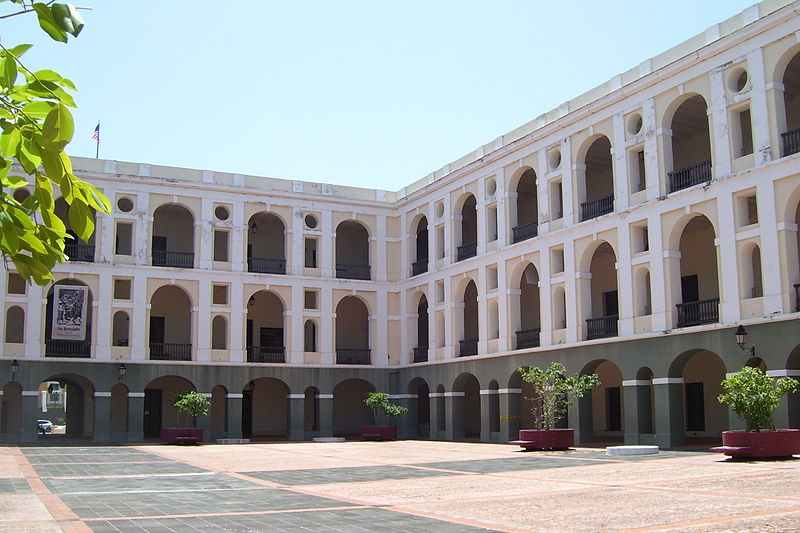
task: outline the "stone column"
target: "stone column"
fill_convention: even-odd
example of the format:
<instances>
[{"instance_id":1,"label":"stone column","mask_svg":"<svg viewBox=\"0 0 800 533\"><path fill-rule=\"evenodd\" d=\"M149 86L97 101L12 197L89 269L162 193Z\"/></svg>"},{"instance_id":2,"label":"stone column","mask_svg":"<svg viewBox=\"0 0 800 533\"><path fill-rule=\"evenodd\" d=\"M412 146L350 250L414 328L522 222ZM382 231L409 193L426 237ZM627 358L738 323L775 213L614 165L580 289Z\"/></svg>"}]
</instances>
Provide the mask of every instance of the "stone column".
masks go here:
<instances>
[{"instance_id":1,"label":"stone column","mask_svg":"<svg viewBox=\"0 0 800 533\"><path fill-rule=\"evenodd\" d=\"M210 424L210 412L209 415L205 416L196 417L194 421L194 427L202 430L202 440L206 442L214 442L215 439L211 433ZM201 393L210 401L212 395L210 392Z\"/></svg>"},{"instance_id":2,"label":"stone column","mask_svg":"<svg viewBox=\"0 0 800 533\"><path fill-rule=\"evenodd\" d=\"M211 357L211 334L212 330L211 305L211 282L201 279L198 283L197 330L197 361L202 362L210 361Z\"/></svg>"},{"instance_id":3,"label":"stone column","mask_svg":"<svg viewBox=\"0 0 800 533\"><path fill-rule=\"evenodd\" d=\"M288 394L289 408L289 440L297 441L301 441L305 439L305 415L304 411L305 403L305 394Z\"/></svg>"},{"instance_id":4,"label":"stone column","mask_svg":"<svg viewBox=\"0 0 800 533\"><path fill-rule=\"evenodd\" d=\"M653 382L655 401L654 427L655 431L655 443L664 449L681 445L685 440L685 426L683 408L683 378L654 378Z\"/></svg>"},{"instance_id":5,"label":"stone column","mask_svg":"<svg viewBox=\"0 0 800 533\"><path fill-rule=\"evenodd\" d=\"M620 112L613 115L613 142L611 150L612 154L614 198L614 211L620 212L628 208L630 195L629 194L630 188L629 183L627 159L627 153L625 139L624 115Z\"/></svg>"},{"instance_id":6,"label":"stone column","mask_svg":"<svg viewBox=\"0 0 800 533\"><path fill-rule=\"evenodd\" d=\"M618 286L619 302L619 314L618 327L620 336L631 336L634 332L634 319L635 315L634 302L633 272L632 267L630 236L630 225L626 223L618 225L619 247L619 256L615 265Z\"/></svg>"},{"instance_id":7,"label":"stone column","mask_svg":"<svg viewBox=\"0 0 800 533\"><path fill-rule=\"evenodd\" d=\"M480 390L480 409L481 427L480 438L481 442L492 442L491 419L491 411L492 393L496 393L496 391L490 390Z\"/></svg>"},{"instance_id":8,"label":"stone column","mask_svg":"<svg viewBox=\"0 0 800 533\"><path fill-rule=\"evenodd\" d=\"M242 438L242 415L243 393L227 393L226 401L227 400L226 412L227 422L227 438L239 439Z\"/></svg>"},{"instance_id":9,"label":"stone column","mask_svg":"<svg viewBox=\"0 0 800 533\"><path fill-rule=\"evenodd\" d=\"M521 398L522 389L517 388L499 389L500 397L500 442L507 442L513 440L517 440L519 435L519 429L521 429Z\"/></svg>"},{"instance_id":10,"label":"stone column","mask_svg":"<svg viewBox=\"0 0 800 533\"><path fill-rule=\"evenodd\" d=\"M404 439L415 439L420 437L418 429L419 425L417 403L418 399L416 394L394 394L389 396L391 400L399 405L408 409L408 414L403 417L391 419L387 420L389 424L396 424L398 428L398 437Z\"/></svg>"},{"instance_id":11,"label":"stone column","mask_svg":"<svg viewBox=\"0 0 800 533\"><path fill-rule=\"evenodd\" d=\"M717 199L717 205L719 221L719 234L715 240L715 244L717 251L718 272L720 303L720 323L736 323L741 317L738 258L736 240L736 229L732 193L727 193L720 193Z\"/></svg>"},{"instance_id":12,"label":"stone column","mask_svg":"<svg viewBox=\"0 0 800 533\"><path fill-rule=\"evenodd\" d=\"M112 330L111 326L112 320L112 311L111 306L113 294L112 277L111 272L102 272L99 277L99 293L92 303L93 309L96 313L92 319L97 328L92 334L95 338L96 344L92 348L92 352L97 360L111 360Z\"/></svg>"},{"instance_id":13,"label":"stone column","mask_svg":"<svg viewBox=\"0 0 800 533\"><path fill-rule=\"evenodd\" d=\"M128 392L127 438L128 442L140 442L144 440L143 430L144 412L144 392Z\"/></svg>"},{"instance_id":14,"label":"stone column","mask_svg":"<svg viewBox=\"0 0 800 533\"><path fill-rule=\"evenodd\" d=\"M41 393L37 390L22 390L22 399L21 442L35 442L37 439L38 427L36 421L40 418L41 406Z\"/></svg>"},{"instance_id":15,"label":"stone column","mask_svg":"<svg viewBox=\"0 0 800 533\"><path fill-rule=\"evenodd\" d=\"M319 307L321 311L320 319L319 338L318 350L321 352L321 360L323 365L331 365L335 363L335 347L334 342L335 328L334 330L336 316L333 304L333 296L332 289L328 286L324 286L319 290L320 298Z\"/></svg>"},{"instance_id":16,"label":"stone column","mask_svg":"<svg viewBox=\"0 0 800 533\"><path fill-rule=\"evenodd\" d=\"M763 49L758 47L747 54L747 71L750 83L752 129L754 150L754 163L756 167L762 166L772 160L771 143L770 137L771 129L769 118L768 100L766 86L763 55ZM759 209L759 218L762 213Z\"/></svg>"},{"instance_id":17,"label":"stone column","mask_svg":"<svg viewBox=\"0 0 800 533\"><path fill-rule=\"evenodd\" d=\"M230 316L229 333L230 337L229 346L231 362L241 362L245 361L245 352L246 352L244 331L247 311L243 291L244 290L242 282L238 280L234 280L230 285Z\"/></svg>"},{"instance_id":18,"label":"stone column","mask_svg":"<svg viewBox=\"0 0 800 533\"><path fill-rule=\"evenodd\" d=\"M131 355L131 359L135 361L142 361L147 359L149 339L148 338L148 330L149 303L147 300L147 275L143 272L138 272L134 275L132 291L133 305L131 321L130 325L131 329L130 335Z\"/></svg>"},{"instance_id":19,"label":"stone column","mask_svg":"<svg viewBox=\"0 0 800 533\"><path fill-rule=\"evenodd\" d=\"M44 331L43 322L46 318L46 298L42 287L35 284L30 284L27 290L28 294L27 299L28 304L25 316L25 357L31 359L39 359L43 357L43 344L42 335Z\"/></svg>"},{"instance_id":20,"label":"stone column","mask_svg":"<svg viewBox=\"0 0 800 533\"><path fill-rule=\"evenodd\" d=\"M429 393L430 413L430 439L435 440L445 439L444 432L440 430L439 421L439 416L440 406L443 406L444 402L444 397L439 394L441 393L431 392Z\"/></svg>"},{"instance_id":21,"label":"stone column","mask_svg":"<svg viewBox=\"0 0 800 533\"><path fill-rule=\"evenodd\" d=\"M445 436L446 440L456 441L464 436L464 430L459 411L463 410L464 392L444 392L446 424Z\"/></svg>"},{"instance_id":22,"label":"stone column","mask_svg":"<svg viewBox=\"0 0 800 533\"><path fill-rule=\"evenodd\" d=\"M94 441L104 443L111 441L111 392L96 392L94 394Z\"/></svg>"},{"instance_id":23,"label":"stone column","mask_svg":"<svg viewBox=\"0 0 800 533\"><path fill-rule=\"evenodd\" d=\"M320 225L322 235L318 242L319 246L319 258L318 265L322 278L327 278L334 277L336 272L335 257L335 230L333 227L333 219L331 210L322 210Z\"/></svg>"},{"instance_id":24,"label":"stone column","mask_svg":"<svg viewBox=\"0 0 800 533\"><path fill-rule=\"evenodd\" d=\"M574 175L572 171L571 157L571 146L569 136L561 141L561 145L562 193L563 224L566 227L574 224L577 217L575 214L575 202L573 190ZM565 254L566 252L566 244L565 246ZM566 241L571 243L572 241Z\"/></svg>"},{"instance_id":25,"label":"stone column","mask_svg":"<svg viewBox=\"0 0 800 533\"><path fill-rule=\"evenodd\" d=\"M649 394L650 380L623 380L623 402L624 408L623 412L624 418L624 443L627 445L633 445L640 444L640 434L643 433L644 425L644 417L649 411ZM647 401L645 405L643 392L646 393Z\"/></svg>"},{"instance_id":26,"label":"stone column","mask_svg":"<svg viewBox=\"0 0 800 533\"><path fill-rule=\"evenodd\" d=\"M564 242L564 252L565 308L567 342L576 342L581 338L578 320L578 312L579 302L576 295L577 291L577 275L575 261L574 243L571 239Z\"/></svg>"},{"instance_id":27,"label":"stone column","mask_svg":"<svg viewBox=\"0 0 800 533\"><path fill-rule=\"evenodd\" d=\"M333 394L318 394L319 404L319 435L322 437L332 437L334 432L333 418L334 396Z\"/></svg>"},{"instance_id":28,"label":"stone column","mask_svg":"<svg viewBox=\"0 0 800 533\"><path fill-rule=\"evenodd\" d=\"M713 163L712 170L714 179L719 180L730 176L732 171L731 145L729 139L729 131L727 105L727 98L725 90L722 67L710 71L709 76L711 101L709 105L709 129L711 141ZM721 227L725 226L720 219ZM731 225L732 230L736 227Z\"/></svg>"},{"instance_id":29,"label":"stone column","mask_svg":"<svg viewBox=\"0 0 800 533\"><path fill-rule=\"evenodd\" d=\"M653 98L649 98L643 104L642 109L643 129L645 133L645 141L644 145L645 159L645 167L646 197L649 202L657 199L662 194L660 184L660 166L658 154L658 142L655 103Z\"/></svg>"}]
</instances>

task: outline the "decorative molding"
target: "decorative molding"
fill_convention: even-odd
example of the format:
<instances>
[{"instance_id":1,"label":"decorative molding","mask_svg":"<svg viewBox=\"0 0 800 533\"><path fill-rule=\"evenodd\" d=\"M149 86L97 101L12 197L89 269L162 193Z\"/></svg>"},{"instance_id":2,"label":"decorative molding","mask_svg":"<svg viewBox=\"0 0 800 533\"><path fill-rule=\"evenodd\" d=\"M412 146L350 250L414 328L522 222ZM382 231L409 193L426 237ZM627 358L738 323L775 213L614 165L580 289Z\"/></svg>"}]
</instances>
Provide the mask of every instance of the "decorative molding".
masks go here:
<instances>
[{"instance_id":1,"label":"decorative molding","mask_svg":"<svg viewBox=\"0 0 800 533\"><path fill-rule=\"evenodd\" d=\"M623 387L630 386L649 386L653 383L649 380L623 380L622 383Z\"/></svg>"},{"instance_id":2,"label":"decorative molding","mask_svg":"<svg viewBox=\"0 0 800 533\"><path fill-rule=\"evenodd\" d=\"M683 378L678 378L666 377L664 378L654 378L652 381L653 385L677 384L683 384L684 382Z\"/></svg>"},{"instance_id":3,"label":"decorative molding","mask_svg":"<svg viewBox=\"0 0 800 533\"><path fill-rule=\"evenodd\" d=\"M128 395L129 398L143 398L145 397L145 393L143 392L129 392Z\"/></svg>"},{"instance_id":4,"label":"decorative molding","mask_svg":"<svg viewBox=\"0 0 800 533\"><path fill-rule=\"evenodd\" d=\"M96 392L98 391L94 392L94 397L97 398L111 398L112 394L111 392Z\"/></svg>"}]
</instances>

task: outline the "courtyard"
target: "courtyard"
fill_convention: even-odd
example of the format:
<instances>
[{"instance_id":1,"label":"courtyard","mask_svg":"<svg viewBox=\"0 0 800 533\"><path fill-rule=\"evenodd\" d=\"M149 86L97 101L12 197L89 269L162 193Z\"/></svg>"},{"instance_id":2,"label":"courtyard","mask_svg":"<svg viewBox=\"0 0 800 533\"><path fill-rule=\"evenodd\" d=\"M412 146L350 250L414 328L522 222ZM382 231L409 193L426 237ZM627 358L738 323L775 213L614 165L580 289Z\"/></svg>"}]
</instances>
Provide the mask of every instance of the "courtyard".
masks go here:
<instances>
[{"instance_id":1,"label":"courtyard","mask_svg":"<svg viewBox=\"0 0 800 533\"><path fill-rule=\"evenodd\" d=\"M0 531L159 531L399 531L410 532L437 531L800 531L800 461L731 462L718 455L700 451L667 451L653 457L609 458L602 449L582 448L564 452L521 453L515 447L495 444L419 441L390 442L286 443L176 447L152 445L105 447L6 447L0 455Z\"/></svg>"}]
</instances>

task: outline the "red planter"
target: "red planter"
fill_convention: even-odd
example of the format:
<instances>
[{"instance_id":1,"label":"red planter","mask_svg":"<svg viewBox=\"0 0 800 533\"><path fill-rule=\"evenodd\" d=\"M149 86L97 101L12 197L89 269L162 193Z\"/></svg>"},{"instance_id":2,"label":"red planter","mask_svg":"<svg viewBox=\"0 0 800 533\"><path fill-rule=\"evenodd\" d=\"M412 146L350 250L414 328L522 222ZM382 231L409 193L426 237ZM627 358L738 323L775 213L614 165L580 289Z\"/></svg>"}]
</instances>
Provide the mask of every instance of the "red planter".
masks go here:
<instances>
[{"instance_id":1,"label":"red planter","mask_svg":"<svg viewBox=\"0 0 800 533\"><path fill-rule=\"evenodd\" d=\"M367 425L361 427L361 435L364 440L369 440L392 441L397 439L397 428L394 426Z\"/></svg>"},{"instance_id":2,"label":"red planter","mask_svg":"<svg viewBox=\"0 0 800 533\"><path fill-rule=\"evenodd\" d=\"M780 429L773 431L726 431L722 433L723 446L714 448L711 450L723 453L731 457L754 458L768 458L789 457L800 453L800 429Z\"/></svg>"},{"instance_id":3,"label":"red planter","mask_svg":"<svg viewBox=\"0 0 800 533\"><path fill-rule=\"evenodd\" d=\"M574 429L552 429L548 430L528 429L523 429L519 431L519 440L511 442L517 444L527 450L565 450L571 448L574 444Z\"/></svg>"},{"instance_id":4,"label":"red planter","mask_svg":"<svg viewBox=\"0 0 800 533\"><path fill-rule=\"evenodd\" d=\"M203 441L203 428L193 428L167 427L160 430L160 437L161 441L168 444L195 444Z\"/></svg>"}]
</instances>

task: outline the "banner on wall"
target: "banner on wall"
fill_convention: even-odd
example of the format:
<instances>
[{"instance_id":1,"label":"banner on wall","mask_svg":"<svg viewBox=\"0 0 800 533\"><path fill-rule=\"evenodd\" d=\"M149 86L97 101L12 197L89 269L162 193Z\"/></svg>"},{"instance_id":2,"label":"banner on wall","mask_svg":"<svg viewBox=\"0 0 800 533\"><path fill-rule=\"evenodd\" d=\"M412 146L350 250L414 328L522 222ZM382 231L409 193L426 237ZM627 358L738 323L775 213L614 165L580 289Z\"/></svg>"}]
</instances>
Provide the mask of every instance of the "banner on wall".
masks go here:
<instances>
[{"instance_id":1,"label":"banner on wall","mask_svg":"<svg viewBox=\"0 0 800 533\"><path fill-rule=\"evenodd\" d=\"M87 306L88 287L71 285L55 285L53 295L53 310L51 336L52 339L84 341L86 334Z\"/></svg>"}]
</instances>

